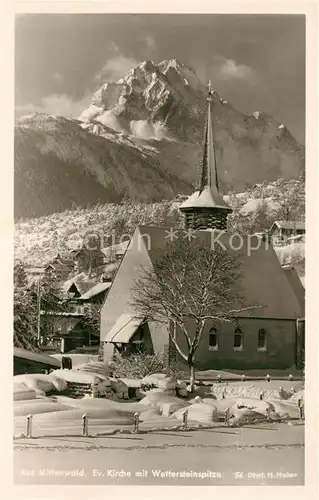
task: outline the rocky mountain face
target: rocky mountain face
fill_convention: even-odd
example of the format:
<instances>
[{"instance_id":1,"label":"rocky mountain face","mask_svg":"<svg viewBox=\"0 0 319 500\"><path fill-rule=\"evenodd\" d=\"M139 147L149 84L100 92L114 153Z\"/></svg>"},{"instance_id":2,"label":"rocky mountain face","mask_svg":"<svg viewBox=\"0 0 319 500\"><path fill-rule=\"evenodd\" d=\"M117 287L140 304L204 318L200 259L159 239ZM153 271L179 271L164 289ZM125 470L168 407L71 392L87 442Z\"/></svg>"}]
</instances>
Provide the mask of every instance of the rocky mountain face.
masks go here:
<instances>
[{"instance_id":1,"label":"rocky mountain face","mask_svg":"<svg viewBox=\"0 0 319 500\"><path fill-rule=\"evenodd\" d=\"M201 144L207 103L205 98L206 89L192 69L173 59L157 63L146 61L131 69L128 74L117 82L107 82L93 95L91 104L77 120L43 114L32 114L21 118L15 128L15 218L39 216L64 210L73 206L89 206L101 202L117 202L126 197L148 202L171 198L178 193L190 193L196 180L201 157ZM245 115L237 111L215 91L213 101L213 122L218 170L224 192L229 190L242 191L259 182L275 180L280 177L286 179L297 178L304 170L304 147L295 140L285 126L262 112Z\"/></svg>"}]
</instances>

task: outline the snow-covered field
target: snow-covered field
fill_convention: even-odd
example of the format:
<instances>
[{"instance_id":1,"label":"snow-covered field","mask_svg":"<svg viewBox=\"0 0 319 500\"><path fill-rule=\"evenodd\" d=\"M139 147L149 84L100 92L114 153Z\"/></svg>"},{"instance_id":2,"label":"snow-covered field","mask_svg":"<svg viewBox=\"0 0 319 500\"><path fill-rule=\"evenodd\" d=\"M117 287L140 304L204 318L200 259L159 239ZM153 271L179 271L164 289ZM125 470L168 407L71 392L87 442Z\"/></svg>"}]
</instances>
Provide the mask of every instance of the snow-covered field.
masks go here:
<instances>
[{"instance_id":1,"label":"snow-covered field","mask_svg":"<svg viewBox=\"0 0 319 500\"><path fill-rule=\"evenodd\" d=\"M302 485L304 481L304 425L261 424L234 429L224 427L186 432L162 431L136 435L115 435L92 438L67 437L36 440L21 440L16 443L14 455L14 480L16 484L55 485L111 485L190 485L194 486L207 485L282 485ZM189 478L184 474L193 471Z\"/></svg>"},{"instance_id":2,"label":"snow-covered field","mask_svg":"<svg viewBox=\"0 0 319 500\"><path fill-rule=\"evenodd\" d=\"M32 414L32 436L40 437L81 434L84 413L88 415L90 430L95 435L103 431L108 432L111 428L117 430L121 427L133 430L134 416L138 412L141 425L147 428L177 428L183 424L186 410L189 425L196 425L200 424L211 427L220 426L225 420L225 411L229 412L227 425L237 427L262 421L284 421L300 419L299 405L303 400L303 383L290 381L257 381L253 383L238 381L197 386L195 392L188 394L186 390L186 383L169 378L162 374L156 374L147 377L141 381L142 387L138 392L139 396L133 401L129 400L129 392L126 383L117 379L110 379L107 374L107 367L101 362L90 362L72 370L55 370L49 375L38 374L14 376L14 405L15 425L14 434L16 438L22 438L26 434L27 416ZM142 388L151 380L154 388L143 392ZM186 397L176 397L176 389L181 392Z\"/></svg>"},{"instance_id":3,"label":"snow-covered field","mask_svg":"<svg viewBox=\"0 0 319 500\"><path fill-rule=\"evenodd\" d=\"M96 484L171 484L171 472L175 474L175 484L197 484L199 473L202 484L213 484L216 479L222 484L266 484L303 484L304 420L300 418L299 404L303 401L302 382L284 380L244 382L238 380L199 386L185 397L176 397L176 388L185 390L186 382L178 381L161 374L154 374L136 383L150 382L163 388L146 389L143 383L139 390L139 397L134 400L128 399L125 381L108 378L106 365L92 360L71 370L55 370L49 375L38 374L14 376L14 471L16 484ZM92 386L92 392L76 399L66 392L73 383L78 388ZM191 481L176 475L189 470L195 471ZM102 386L107 397L92 397ZM164 470L163 476L154 474L154 470ZM257 472L255 479L247 475L252 471ZM234 478L234 471L239 471L242 477ZM218 477L211 474L208 470L218 472ZM100 474L93 475L93 470L100 470ZM138 472L143 468L144 472L142 476ZM84 421L88 425L85 432Z\"/></svg>"}]
</instances>

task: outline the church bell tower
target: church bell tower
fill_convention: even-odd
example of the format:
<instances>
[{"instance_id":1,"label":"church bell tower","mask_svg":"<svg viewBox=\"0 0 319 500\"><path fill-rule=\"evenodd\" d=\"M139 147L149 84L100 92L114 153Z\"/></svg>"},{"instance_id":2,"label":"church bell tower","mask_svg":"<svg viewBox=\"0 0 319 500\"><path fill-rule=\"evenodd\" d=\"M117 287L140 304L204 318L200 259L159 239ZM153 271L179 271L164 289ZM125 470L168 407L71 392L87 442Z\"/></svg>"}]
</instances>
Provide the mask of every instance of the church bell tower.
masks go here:
<instances>
[{"instance_id":1,"label":"church bell tower","mask_svg":"<svg viewBox=\"0 0 319 500\"><path fill-rule=\"evenodd\" d=\"M225 230L227 227L227 218L232 210L224 200L219 191L218 178L212 124L212 99L213 93L211 83L209 80L207 102L208 100L208 108L206 124L205 128L199 189L192 194L180 207L180 209L184 215L185 219L185 229L201 230L212 229Z\"/></svg>"}]
</instances>

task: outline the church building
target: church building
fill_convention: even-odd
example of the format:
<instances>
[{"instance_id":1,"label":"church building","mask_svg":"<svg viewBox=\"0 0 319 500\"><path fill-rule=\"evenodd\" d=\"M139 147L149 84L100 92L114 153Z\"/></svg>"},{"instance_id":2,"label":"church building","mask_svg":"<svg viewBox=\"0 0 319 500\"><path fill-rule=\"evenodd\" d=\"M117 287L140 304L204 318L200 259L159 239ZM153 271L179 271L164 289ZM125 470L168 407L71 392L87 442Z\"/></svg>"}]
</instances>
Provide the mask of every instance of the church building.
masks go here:
<instances>
[{"instance_id":1,"label":"church building","mask_svg":"<svg viewBox=\"0 0 319 500\"><path fill-rule=\"evenodd\" d=\"M242 245L239 257L242 269L244 299L247 304L257 304L256 309L248 309L236 315L236 324L207 321L201 342L195 354L195 363L198 369L251 369L266 368L270 369L301 368L303 364L304 342L304 297L299 286L298 292L290 273L283 269L271 244L254 236L240 236ZM103 347L104 359L108 362L116 352L128 355L142 349L149 353L163 354L170 350L170 341L169 330L171 326L139 318L133 306L133 289L143 270L152 270L156 261L166 254L170 227L138 226L135 231L131 241L125 252L101 311L100 341ZM214 99L214 93L209 85L208 98L208 109L204 135L200 178L196 191L179 207L185 218L185 230L178 230L181 238L185 232L191 230L201 245L211 248L212 240L218 238L229 251L233 251L235 235L227 231L227 217L232 211L220 193L215 151L212 121L212 111Z\"/></svg>"}]
</instances>

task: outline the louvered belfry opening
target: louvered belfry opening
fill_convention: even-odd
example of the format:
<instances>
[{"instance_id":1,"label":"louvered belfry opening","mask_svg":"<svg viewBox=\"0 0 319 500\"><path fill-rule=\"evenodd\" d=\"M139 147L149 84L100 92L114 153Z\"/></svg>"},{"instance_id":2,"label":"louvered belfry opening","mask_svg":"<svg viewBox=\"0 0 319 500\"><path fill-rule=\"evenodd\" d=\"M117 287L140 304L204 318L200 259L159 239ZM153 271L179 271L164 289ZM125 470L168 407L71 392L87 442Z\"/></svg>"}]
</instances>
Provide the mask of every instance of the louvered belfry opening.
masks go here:
<instances>
[{"instance_id":1,"label":"louvered belfry opening","mask_svg":"<svg viewBox=\"0 0 319 500\"><path fill-rule=\"evenodd\" d=\"M203 230L210 229L227 230L227 218L232 210L224 200L219 191L219 184L217 171L215 149L212 122L212 105L214 93L211 88L211 84L209 81L208 90L208 98L207 96L208 106L207 117L205 126L201 167L201 171L197 190L179 207L185 218L185 229Z\"/></svg>"},{"instance_id":2,"label":"louvered belfry opening","mask_svg":"<svg viewBox=\"0 0 319 500\"><path fill-rule=\"evenodd\" d=\"M228 214L225 210L213 209L190 209L188 210L184 210L184 221L185 229L203 230L208 229L216 229L225 231L227 228L227 220Z\"/></svg>"}]
</instances>

